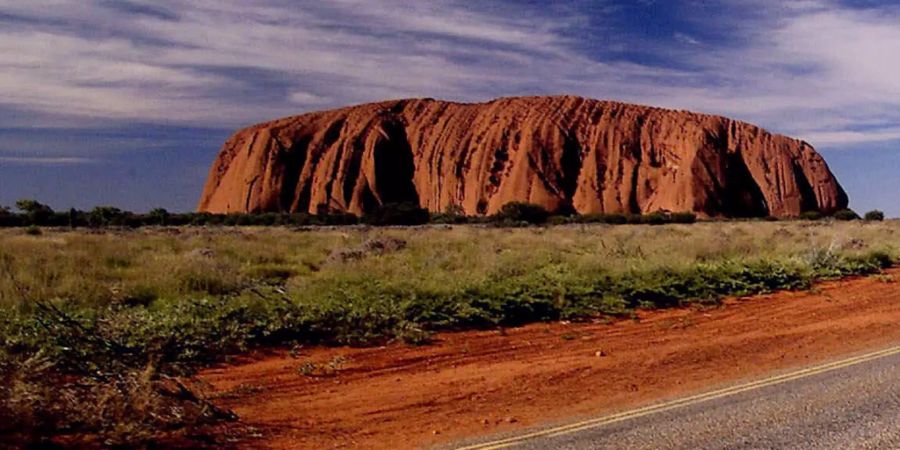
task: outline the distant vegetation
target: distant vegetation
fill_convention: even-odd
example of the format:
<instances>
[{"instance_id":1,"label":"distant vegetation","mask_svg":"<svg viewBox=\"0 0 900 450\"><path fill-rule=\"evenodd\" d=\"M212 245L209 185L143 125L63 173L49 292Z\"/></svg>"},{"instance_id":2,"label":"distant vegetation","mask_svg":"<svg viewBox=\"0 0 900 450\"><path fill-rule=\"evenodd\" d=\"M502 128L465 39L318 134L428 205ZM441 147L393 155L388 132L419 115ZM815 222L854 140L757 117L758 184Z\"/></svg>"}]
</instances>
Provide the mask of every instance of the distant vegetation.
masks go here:
<instances>
[{"instance_id":1,"label":"distant vegetation","mask_svg":"<svg viewBox=\"0 0 900 450\"><path fill-rule=\"evenodd\" d=\"M585 215L552 213L538 205L516 202L504 205L498 213L490 216L466 216L460 207L452 207L441 213L431 213L415 204L407 203L387 204L361 217L350 214L337 214L323 211L319 214L295 213L214 214L206 213L172 213L159 207L146 213L134 213L110 206L98 206L89 211L72 209L63 212L55 211L46 205L34 200L21 200L16 203L16 210L6 207L0 207L0 227L46 227L101 228L116 227L137 228L147 226L331 226L365 224L375 226L405 226L430 224L486 224L507 227L549 224L553 225L577 223L634 224L662 225L672 223L693 223L698 221L696 214L689 212L675 212L661 211L644 214L589 214ZM838 220L860 220L859 215L851 210L840 210L829 217ZM819 220L828 218L817 211L802 213L799 220ZM869 211L863 218L868 221L879 221L885 219L882 211ZM767 220L780 220L768 216Z\"/></svg>"},{"instance_id":2,"label":"distant vegetation","mask_svg":"<svg viewBox=\"0 0 900 450\"><path fill-rule=\"evenodd\" d=\"M659 308L683 305L715 306L723 296L752 294L780 289L808 289L815 280L879 272L900 257L900 223L765 222L761 221L683 225L610 227L585 224L554 228L434 227L416 230L363 228L329 229L171 227L130 230L15 229L0 231L0 442L16 439L42 447L50 437L57 443L133 447L148 442L195 433L197 428L231 418L198 395L189 377L198 368L255 347L318 344L368 345L398 340L415 344L426 343L435 331L517 325L535 321L630 318L636 308ZM505 220L517 222L541 218L541 213L527 206L504 207ZM42 208L30 208L29 215L54 215Z\"/></svg>"},{"instance_id":3,"label":"distant vegetation","mask_svg":"<svg viewBox=\"0 0 900 450\"><path fill-rule=\"evenodd\" d=\"M877 210L874 210L867 212L864 217L864 220L869 221L883 221L885 217L884 213L881 211Z\"/></svg>"}]
</instances>

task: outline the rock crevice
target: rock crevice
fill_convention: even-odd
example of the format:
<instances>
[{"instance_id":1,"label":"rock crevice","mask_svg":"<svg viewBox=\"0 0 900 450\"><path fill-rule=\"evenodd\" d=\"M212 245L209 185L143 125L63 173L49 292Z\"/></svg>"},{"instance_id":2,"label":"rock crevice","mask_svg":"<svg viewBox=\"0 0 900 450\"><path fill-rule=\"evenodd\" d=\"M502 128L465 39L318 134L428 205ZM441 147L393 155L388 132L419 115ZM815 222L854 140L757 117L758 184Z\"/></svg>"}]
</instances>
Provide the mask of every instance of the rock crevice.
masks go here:
<instances>
[{"instance_id":1,"label":"rock crevice","mask_svg":"<svg viewBox=\"0 0 900 450\"><path fill-rule=\"evenodd\" d=\"M745 217L766 216L795 216L805 211L832 212L846 207L848 198L820 155L806 142L770 133L755 126L722 117L568 96L504 98L481 104L464 104L425 99L389 101L301 115L256 125L235 133L226 143L212 166L198 210L217 213L277 211L282 212L348 212L361 215L385 203L414 202L434 212L459 207L468 214L492 214L511 201L537 203L550 210L584 213L645 213L658 210L691 211L707 216Z\"/></svg>"}]
</instances>

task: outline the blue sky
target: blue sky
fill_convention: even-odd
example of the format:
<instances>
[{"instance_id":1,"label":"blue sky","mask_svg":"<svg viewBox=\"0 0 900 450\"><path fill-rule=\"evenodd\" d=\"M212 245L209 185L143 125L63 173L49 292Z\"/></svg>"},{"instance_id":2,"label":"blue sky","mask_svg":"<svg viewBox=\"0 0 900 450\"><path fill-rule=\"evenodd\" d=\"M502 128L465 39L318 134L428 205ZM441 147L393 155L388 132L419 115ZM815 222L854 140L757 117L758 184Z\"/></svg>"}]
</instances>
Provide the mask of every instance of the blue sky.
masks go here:
<instances>
[{"instance_id":1,"label":"blue sky","mask_svg":"<svg viewBox=\"0 0 900 450\"><path fill-rule=\"evenodd\" d=\"M37 198L58 209L110 204L138 211L160 206L176 211L194 208L209 166L222 142L238 127L291 114L390 98L428 97L476 102L508 95L571 94L726 115L807 140L821 151L850 195L852 207L860 211L878 208L900 217L900 27L900 9L893 1L779 0L573 0L569 1L267 0L0 0L0 205L10 205L20 198Z\"/></svg>"}]
</instances>

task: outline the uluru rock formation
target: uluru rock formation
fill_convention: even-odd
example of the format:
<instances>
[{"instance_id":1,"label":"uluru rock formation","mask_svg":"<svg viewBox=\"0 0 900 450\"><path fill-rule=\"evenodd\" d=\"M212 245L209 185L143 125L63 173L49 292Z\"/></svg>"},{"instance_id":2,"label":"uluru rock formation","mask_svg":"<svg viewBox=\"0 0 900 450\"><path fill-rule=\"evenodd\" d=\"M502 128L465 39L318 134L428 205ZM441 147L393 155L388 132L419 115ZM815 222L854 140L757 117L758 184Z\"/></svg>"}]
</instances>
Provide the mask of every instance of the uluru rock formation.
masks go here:
<instances>
[{"instance_id":1,"label":"uluru rock formation","mask_svg":"<svg viewBox=\"0 0 900 450\"><path fill-rule=\"evenodd\" d=\"M457 206L470 215L495 213L507 202L519 201L580 213L646 213L660 210L693 211L710 217L795 216L805 211L831 212L847 207L847 196L819 154L805 142L768 132L756 126L722 117L568 96L505 98L481 104L464 104L425 99L387 101L301 115L252 126L236 133L225 144L212 167L198 210L217 213L248 212L348 212L360 215L387 203L414 202L434 212Z\"/></svg>"}]
</instances>

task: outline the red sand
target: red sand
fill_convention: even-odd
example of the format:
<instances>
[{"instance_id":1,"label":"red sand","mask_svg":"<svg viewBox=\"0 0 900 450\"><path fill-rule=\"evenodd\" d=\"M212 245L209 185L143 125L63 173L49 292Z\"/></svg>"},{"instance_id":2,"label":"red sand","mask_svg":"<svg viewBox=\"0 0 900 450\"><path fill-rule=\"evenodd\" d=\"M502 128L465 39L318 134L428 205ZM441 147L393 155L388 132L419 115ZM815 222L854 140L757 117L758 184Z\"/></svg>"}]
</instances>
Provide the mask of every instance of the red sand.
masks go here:
<instances>
[{"instance_id":1,"label":"red sand","mask_svg":"<svg viewBox=\"0 0 900 450\"><path fill-rule=\"evenodd\" d=\"M218 404L236 410L244 424L258 428L262 437L243 442L240 447L286 449L350 447L373 448L415 448L580 416L600 414L706 389L719 385L900 342L900 283L892 283L888 276L900 277L900 269L892 269L884 276L825 283L810 292L791 292L725 301L725 306L711 309L683 309L641 313L640 320L581 324L539 324L508 330L440 334L433 345L415 347L399 344L376 348L310 348L294 359L285 351L253 355L238 364L209 369L201 375L222 396ZM305 362L327 363L338 355L348 360L334 376L303 376L298 369Z\"/></svg>"}]
</instances>

